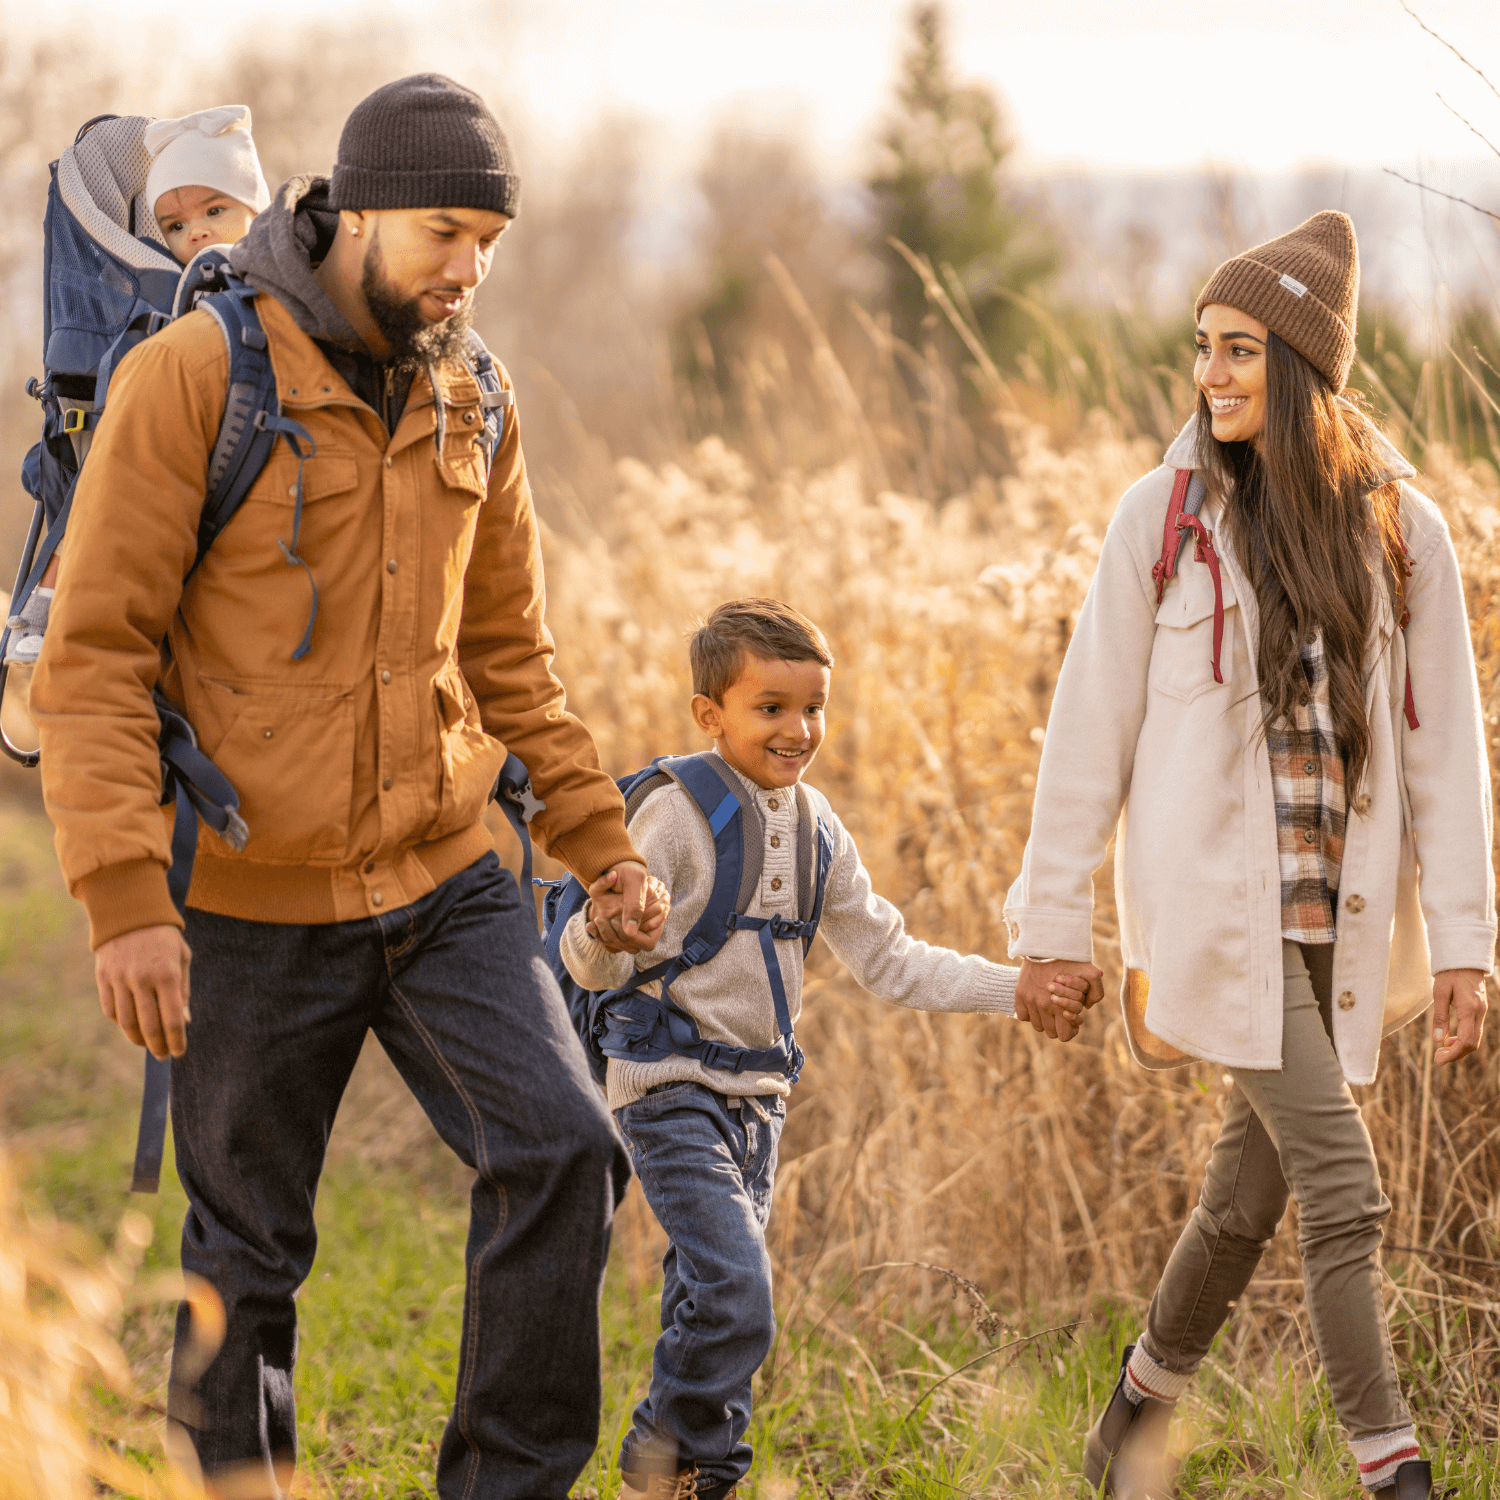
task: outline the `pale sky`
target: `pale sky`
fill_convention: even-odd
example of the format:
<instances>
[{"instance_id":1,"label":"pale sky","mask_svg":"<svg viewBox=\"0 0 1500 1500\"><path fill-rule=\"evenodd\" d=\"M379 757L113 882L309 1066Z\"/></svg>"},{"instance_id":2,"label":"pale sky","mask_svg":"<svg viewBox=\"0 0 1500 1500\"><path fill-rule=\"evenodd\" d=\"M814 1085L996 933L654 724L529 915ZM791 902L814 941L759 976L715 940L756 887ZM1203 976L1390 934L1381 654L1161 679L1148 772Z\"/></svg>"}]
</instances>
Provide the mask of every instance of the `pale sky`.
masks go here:
<instances>
[{"instance_id":1,"label":"pale sky","mask_svg":"<svg viewBox=\"0 0 1500 1500\"><path fill-rule=\"evenodd\" d=\"M1398 0L1259 0L1252 6L1169 0L949 0L950 36L961 73L994 86L1008 103L1015 133L1031 166L1086 165L1098 169L1220 166L1266 172L1312 162L1411 167L1438 159L1486 157L1485 149L1433 96L1438 92L1500 144L1500 99L1404 12ZM373 29L388 15L415 29L412 68L439 67L462 77L467 56L462 17L481 13L496 22L505 57L486 56L486 78L504 77L513 103L541 133L560 141L610 111L656 121L666 140L685 143L725 116L800 124L827 171L856 165L889 94L903 42L908 0L471 0L469 8L452 0L258 0L254 3L185 5L179 0L77 0L66 9L71 33L111 31L126 39L156 27L198 49L241 46L247 27L272 36L306 19ZM1414 0L1422 17L1500 82L1500 0ZM13 34L52 24L51 8L0 0L0 22Z\"/></svg>"}]
</instances>

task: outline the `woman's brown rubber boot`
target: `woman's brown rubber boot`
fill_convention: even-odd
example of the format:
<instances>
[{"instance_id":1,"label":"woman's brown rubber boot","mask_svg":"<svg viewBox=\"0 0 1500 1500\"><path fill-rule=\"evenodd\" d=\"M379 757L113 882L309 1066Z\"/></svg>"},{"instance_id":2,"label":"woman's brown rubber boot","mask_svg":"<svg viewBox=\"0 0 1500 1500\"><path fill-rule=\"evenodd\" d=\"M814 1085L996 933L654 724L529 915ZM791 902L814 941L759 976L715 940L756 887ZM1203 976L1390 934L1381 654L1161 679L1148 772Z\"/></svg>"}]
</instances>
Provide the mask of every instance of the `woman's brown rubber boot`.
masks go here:
<instances>
[{"instance_id":1,"label":"woman's brown rubber boot","mask_svg":"<svg viewBox=\"0 0 1500 1500\"><path fill-rule=\"evenodd\" d=\"M1399 1465L1391 1483L1372 1492L1373 1500L1428 1500L1429 1496L1436 1500L1456 1500L1457 1492L1452 1490L1433 1490L1430 1463L1424 1460L1409 1460Z\"/></svg>"},{"instance_id":2,"label":"woman's brown rubber boot","mask_svg":"<svg viewBox=\"0 0 1500 1500\"><path fill-rule=\"evenodd\" d=\"M1129 1344L1123 1352L1120 1375L1106 1409L1085 1437L1084 1476L1096 1490L1120 1500L1166 1500L1170 1494L1166 1450L1167 1429L1175 1403L1146 1398L1136 1405L1125 1395L1125 1370L1135 1347Z\"/></svg>"}]
</instances>

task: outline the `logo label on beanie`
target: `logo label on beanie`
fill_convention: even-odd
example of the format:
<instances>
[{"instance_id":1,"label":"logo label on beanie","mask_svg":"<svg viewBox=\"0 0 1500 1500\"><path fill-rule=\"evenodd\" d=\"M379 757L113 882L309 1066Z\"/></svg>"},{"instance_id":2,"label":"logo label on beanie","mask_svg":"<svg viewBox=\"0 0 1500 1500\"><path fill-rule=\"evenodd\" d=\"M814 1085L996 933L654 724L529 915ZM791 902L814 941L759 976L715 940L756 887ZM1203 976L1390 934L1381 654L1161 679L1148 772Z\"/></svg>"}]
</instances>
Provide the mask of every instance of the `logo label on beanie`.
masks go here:
<instances>
[{"instance_id":1,"label":"logo label on beanie","mask_svg":"<svg viewBox=\"0 0 1500 1500\"><path fill-rule=\"evenodd\" d=\"M1307 287L1288 274L1283 274L1279 279L1279 285L1291 292L1300 299L1307 293Z\"/></svg>"}]
</instances>

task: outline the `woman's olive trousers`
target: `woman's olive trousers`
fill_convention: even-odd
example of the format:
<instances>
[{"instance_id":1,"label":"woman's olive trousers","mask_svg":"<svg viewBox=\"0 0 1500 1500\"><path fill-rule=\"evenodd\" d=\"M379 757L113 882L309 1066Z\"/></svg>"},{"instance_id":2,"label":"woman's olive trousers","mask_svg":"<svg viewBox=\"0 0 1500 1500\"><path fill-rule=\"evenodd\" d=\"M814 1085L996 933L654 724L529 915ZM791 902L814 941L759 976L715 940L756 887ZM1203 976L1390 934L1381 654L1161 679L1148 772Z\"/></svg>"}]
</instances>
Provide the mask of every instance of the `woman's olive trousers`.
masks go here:
<instances>
[{"instance_id":1,"label":"woman's olive trousers","mask_svg":"<svg viewBox=\"0 0 1500 1500\"><path fill-rule=\"evenodd\" d=\"M1175 1247L1150 1305L1144 1337L1147 1352L1171 1373L1194 1373L1231 1309L1244 1291L1292 1196L1296 1196L1308 1315L1337 1414L1351 1439L1377 1435L1409 1425L1411 1419L1400 1391L1385 1319L1378 1254L1390 1205L1382 1190L1371 1140L1340 1069L1331 1038L1332 945L1284 944L1283 1068L1278 1072L1230 1069L1236 1085L1209 1163L1199 1202Z\"/></svg>"}]
</instances>

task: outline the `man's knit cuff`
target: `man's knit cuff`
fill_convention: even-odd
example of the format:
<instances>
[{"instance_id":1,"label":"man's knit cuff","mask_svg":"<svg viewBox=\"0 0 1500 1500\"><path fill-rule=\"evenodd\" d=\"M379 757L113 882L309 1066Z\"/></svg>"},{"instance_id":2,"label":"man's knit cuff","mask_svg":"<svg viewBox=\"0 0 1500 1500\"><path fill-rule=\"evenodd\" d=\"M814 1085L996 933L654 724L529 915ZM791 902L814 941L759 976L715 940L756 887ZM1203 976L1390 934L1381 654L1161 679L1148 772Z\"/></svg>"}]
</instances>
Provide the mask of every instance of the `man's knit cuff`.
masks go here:
<instances>
[{"instance_id":1,"label":"man's knit cuff","mask_svg":"<svg viewBox=\"0 0 1500 1500\"><path fill-rule=\"evenodd\" d=\"M153 926L174 926L182 930L184 923L173 902L168 888L165 867L153 858L141 858L98 868L74 883L73 894L85 905L90 925L90 946L96 950L106 942L131 931Z\"/></svg>"}]
</instances>

